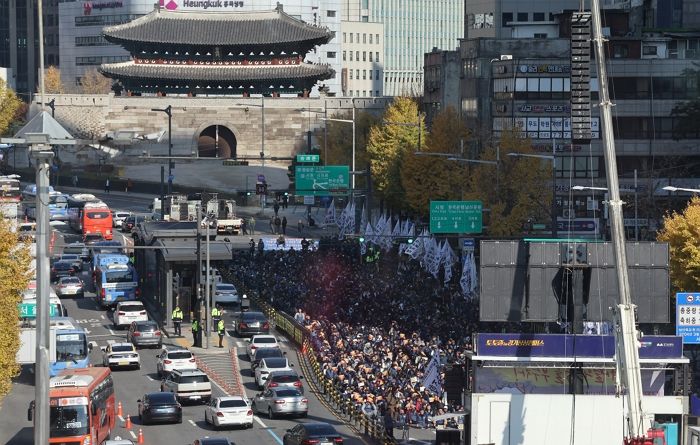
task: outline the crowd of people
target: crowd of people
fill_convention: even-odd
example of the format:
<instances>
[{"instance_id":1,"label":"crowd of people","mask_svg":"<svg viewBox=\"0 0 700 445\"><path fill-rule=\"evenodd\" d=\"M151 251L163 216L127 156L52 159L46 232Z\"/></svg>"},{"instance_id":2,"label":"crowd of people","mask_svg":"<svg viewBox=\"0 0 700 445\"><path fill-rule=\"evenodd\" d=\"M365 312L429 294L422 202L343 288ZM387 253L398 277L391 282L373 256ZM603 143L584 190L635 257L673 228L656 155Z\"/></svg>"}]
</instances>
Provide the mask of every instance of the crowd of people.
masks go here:
<instances>
[{"instance_id":1,"label":"crowd of people","mask_svg":"<svg viewBox=\"0 0 700 445\"><path fill-rule=\"evenodd\" d=\"M462 409L457 400L449 404L443 394L436 394L423 387L424 370L433 355L438 354L442 364L462 364L470 347L471 333L477 330L478 310L475 302L466 300L461 294L457 283L448 287L422 270L418 264L388 253L376 264L368 264L360 260L356 242L351 241L322 243L323 248L314 253L294 251L257 252L236 257L233 266L234 275L249 289L257 291L261 297L305 324L311 331L315 350L325 377L332 381L338 391L370 417L389 418L398 425L405 424L428 428L446 420L430 421L434 416Z\"/></svg>"}]
</instances>

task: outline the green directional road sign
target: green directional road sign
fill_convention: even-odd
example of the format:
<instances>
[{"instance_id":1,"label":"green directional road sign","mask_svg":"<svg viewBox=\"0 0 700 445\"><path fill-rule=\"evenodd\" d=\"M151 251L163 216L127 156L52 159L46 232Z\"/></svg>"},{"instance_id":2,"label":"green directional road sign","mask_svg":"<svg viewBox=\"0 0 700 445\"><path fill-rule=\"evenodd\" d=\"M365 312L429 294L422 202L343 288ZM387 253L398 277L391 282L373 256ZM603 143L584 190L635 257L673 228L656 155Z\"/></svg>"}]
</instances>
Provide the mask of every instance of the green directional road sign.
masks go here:
<instances>
[{"instance_id":1,"label":"green directional road sign","mask_svg":"<svg viewBox=\"0 0 700 445\"><path fill-rule=\"evenodd\" d=\"M430 201L430 233L482 233L482 203L479 201Z\"/></svg>"},{"instance_id":2,"label":"green directional road sign","mask_svg":"<svg viewBox=\"0 0 700 445\"><path fill-rule=\"evenodd\" d=\"M20 318L36 318L36 303L19 303ZM57 315L57 309L55 305L50 305L50 316L52 317Z\"/></svg>"},{"instance_id":3,"label":"green directional road sign","mask_svg":"<svg viewBox=\"0 0 700 445\"><path fill-rule=\"evenodd\" d=\"M299 163L319 163L320 161L320 155L314 154L300 154L296 155L296 161Z\"/></svg>"},{"instance_id":4,"label":"green directional road sign","mask_svg":"<svg viewBox=\"0 0 700 445\"><path fill-rule=\"evenodd\" d=\"M297 165L295 169L295 186L297 195L305 196L326 196L331 195L335 192L344 191L349 188L349 166L299 166Z\"/></svg>"}]
</instances>

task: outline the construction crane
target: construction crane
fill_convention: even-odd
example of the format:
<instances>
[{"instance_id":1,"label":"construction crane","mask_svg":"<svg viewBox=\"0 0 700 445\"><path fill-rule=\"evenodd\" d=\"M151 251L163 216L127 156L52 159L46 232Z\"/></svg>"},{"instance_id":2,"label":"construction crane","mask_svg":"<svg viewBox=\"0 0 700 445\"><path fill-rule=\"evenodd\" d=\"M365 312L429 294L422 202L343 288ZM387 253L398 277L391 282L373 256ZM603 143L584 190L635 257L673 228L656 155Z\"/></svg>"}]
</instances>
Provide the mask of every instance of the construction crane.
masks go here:
<instances>
[{"instance_id":1,"label":"construction crane","mask_svg":"<svg viewBox=\"0 0 700 445\"><path fill-rule=\"evenodd\" d=\"M635 306L631 299L626 254L622 203L620 195L614 136L613 132L611 103L608 90L608 83L599 0L591 0L592 28L599 86L600 110L605 162L609 196L609 217L620 301L615 311L616 317L616 353L618 381L623 388L618 387L618 394L624 389L627 411L627 429L624 441L625 445L641 445L649 443L644 437L651 425L650 418L645 414L638 347L639 337L635 321Z\"/></svg>"}]
</instances>

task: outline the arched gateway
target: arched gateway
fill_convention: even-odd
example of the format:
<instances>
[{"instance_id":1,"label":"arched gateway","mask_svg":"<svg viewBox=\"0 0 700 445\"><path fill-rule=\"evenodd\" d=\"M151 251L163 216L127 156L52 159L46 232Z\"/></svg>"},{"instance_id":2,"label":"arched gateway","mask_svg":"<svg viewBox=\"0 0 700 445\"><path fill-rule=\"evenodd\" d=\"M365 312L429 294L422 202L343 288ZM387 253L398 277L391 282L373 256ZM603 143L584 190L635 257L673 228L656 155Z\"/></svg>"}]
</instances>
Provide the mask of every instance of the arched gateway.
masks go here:
<instances>
[{"instance_id":1,"label":"arched gateway","mask_svg":"<svg viewBox=\"0 0 700 445\"><path fill-rule=\"evenodd\" d=\"M203 129L199 135L197 142L197 152L199 157L236 158L236 153L237 141L235 135L228 127L221 125L212 125Z\"/></svg>"}]
</instances>

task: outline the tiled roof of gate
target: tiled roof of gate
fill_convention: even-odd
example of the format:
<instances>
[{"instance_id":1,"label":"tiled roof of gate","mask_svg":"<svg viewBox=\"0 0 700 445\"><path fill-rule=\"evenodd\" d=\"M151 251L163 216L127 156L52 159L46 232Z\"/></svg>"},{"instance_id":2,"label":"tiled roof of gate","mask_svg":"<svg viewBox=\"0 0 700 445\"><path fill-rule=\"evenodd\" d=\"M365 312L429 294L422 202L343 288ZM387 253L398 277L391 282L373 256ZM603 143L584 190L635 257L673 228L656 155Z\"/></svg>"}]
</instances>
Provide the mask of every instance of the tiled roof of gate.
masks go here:
<instances>
[{"instance_id":1,"label":"tiled roof of gate","mask_svg":"<svg viewBox=\"0 0 700 445\"><path fill-rule=\"evenodd\" d=\"M289 15L278 9L269 11L231 12L209 12L171 11L157 9L150 13L127 23L103 28L103 34L106 40L118 43L130 41L176 45L231 46L277 45L287 43L314 41L318 44L327 43L333 37L333 33L325 28L310 25Z\"/></svg>"},{"instance_id":2,"label":"tiled roof of gate","mask_svg":"<svg viewBox=\"0 0 700 445\"><path fill-rule=\"evenodd\" d=\"M246 80L305 79L310 78L321 80L330 79L335 71L328 65L323 64L273 65L258 66L254 65L236 66L208 65L175 65L153 64L138 64L130 61L121 63L103 64L100 68L100 72L110 78L131 78L173 80L227 81Z\"/></svg>"}]
</instances>

